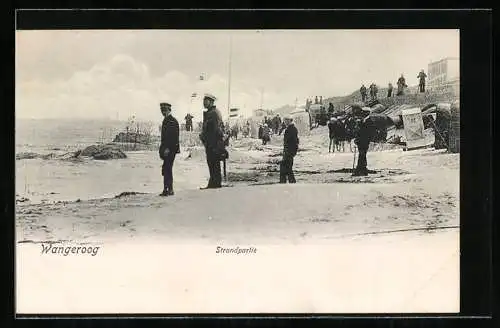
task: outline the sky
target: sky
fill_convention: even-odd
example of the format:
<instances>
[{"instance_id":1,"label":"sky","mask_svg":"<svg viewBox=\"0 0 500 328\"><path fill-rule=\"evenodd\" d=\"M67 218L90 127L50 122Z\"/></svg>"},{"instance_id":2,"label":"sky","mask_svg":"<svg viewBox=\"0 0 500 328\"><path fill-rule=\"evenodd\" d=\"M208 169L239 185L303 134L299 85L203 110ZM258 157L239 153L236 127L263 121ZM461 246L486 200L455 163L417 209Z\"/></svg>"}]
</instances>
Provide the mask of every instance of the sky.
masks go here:
<instances>
[{"instance_id":1,"label":"sky","mask_svg":"<svg viewBox=\"0 0 500 328\"><path fill-rule=\"evenodd\" d=\"M459 57L459 30L191 30L46 30L42 31L16 31L16 118L103 118L124 120L133 115L142 120L161 120L159 103L164 101L172 103L173 115L182 120L189 111L199 120L202 114L202 94L211 93L217 97L216 104L226 118L228 110L228 86L231 79L230 106L240 108L241 114L248 115L262 104L264 108L271 109L287 105L303 105L307 97L322 96L343 96L373 82L381 86L393 82L404 72L408 85L417 84L417 73L431 62L447 57Z\"/></svg>"}]
</instances>

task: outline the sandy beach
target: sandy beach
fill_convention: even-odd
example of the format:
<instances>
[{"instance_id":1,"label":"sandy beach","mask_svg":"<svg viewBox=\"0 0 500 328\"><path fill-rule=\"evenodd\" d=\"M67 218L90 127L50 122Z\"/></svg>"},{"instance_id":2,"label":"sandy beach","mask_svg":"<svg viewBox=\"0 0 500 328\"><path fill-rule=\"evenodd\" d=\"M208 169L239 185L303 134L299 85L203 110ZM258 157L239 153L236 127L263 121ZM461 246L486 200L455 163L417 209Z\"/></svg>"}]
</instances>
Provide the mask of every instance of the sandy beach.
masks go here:
<instances>
[{"instance_id":1,"label":"sandy beach","mask_svg":"<svg viewBox=\"0 0 500 328\"><path fill-rule=\"evenodd\" d=\"M22 182L17 185L16 225L17 313L53 312L63 313L177 313L314 312L318 313L459 312L459 155L431 149L404 151L399 148L368 152L370 174L366 177L352 177L353 152L328 153L327 134L320 128L311 135L301 138L301 147L294 164L298 184L278 185L278 165L281 137L275 137L270 145L262 146L258 140L240 139L231 143L227 187L216 190L198 190L208 179L203 149L195 147L185 147L174 164L176 196L163 198L157 195L161 189L160 162L155 151L130 152L127 159L73 164L74 175L42 189L41 184L58 180L46 172L64 171L53 167L31 174L40 178L31 188L41 190L39 196L24 200ZM56 247L99 247L97 254L42 254L42 249L50 243ZM216 252L217 247L256 248L253 254L221 254ZM17 160L17 172L27 172L29 165L43 170L44 165Z\"/></svg>"}]
</instances>

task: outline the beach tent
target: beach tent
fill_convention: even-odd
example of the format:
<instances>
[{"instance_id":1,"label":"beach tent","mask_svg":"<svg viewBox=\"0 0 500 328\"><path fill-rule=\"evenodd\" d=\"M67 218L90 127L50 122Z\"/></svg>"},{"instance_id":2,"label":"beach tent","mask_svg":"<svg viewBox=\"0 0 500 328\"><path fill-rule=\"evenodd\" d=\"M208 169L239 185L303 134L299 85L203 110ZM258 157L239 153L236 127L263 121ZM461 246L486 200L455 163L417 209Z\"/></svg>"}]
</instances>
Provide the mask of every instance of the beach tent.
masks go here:
<instances>
[{"instance_id":1,"label":"beach tent","mask_svg":"<svg viewBox=\"0 0 500 328\"><path fill-rule=\"evenodd\" d=\"M300 111L292 112L291 115L296 126L298 131L299 135L310 135L310 117L308 112L302 110Z\"/></svg>"}]
</instances>

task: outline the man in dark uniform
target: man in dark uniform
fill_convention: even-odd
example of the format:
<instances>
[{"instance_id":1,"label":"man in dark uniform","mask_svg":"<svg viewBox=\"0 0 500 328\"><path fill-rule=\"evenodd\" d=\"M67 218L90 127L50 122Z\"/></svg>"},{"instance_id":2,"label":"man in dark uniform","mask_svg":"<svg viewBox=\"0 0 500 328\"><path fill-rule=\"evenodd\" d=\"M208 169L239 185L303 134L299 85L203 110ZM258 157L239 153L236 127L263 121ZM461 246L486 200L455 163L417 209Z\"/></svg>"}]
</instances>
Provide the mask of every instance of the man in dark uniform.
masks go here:
<instances>
[{"instance_id":1,"label":"man in dark uniform","mask_svg":"<svg viewBox=\"0 0 500 328\"><path fill-rule=\"evenodd\" d=\"M186 131L192 131L192 121L193 117L189 112L185 117L185 123Z\"/></svg>"},{"instance_id":2,"label":"man in dark uniform","mask_svg":"<svg viewBox=\"0 0 500 328\"><path fill-rule=\"evenodd\" d=\"M164 188L160 196L169 196L174 195L173 184L173 174L172 170L176 154L180 153L179 138L179 123L171 114L171 105L168 103L161 103L160 106L161 112L164 117L161 129L161 142L159 152L160 157L163 161L162 172L164 183Z\"/></svg>"},{"instance_id":3,"label":"man in dark uniform","mask_svg":"<svg viewBox=\"0 0 500 328\"><path fill-rule=\"evenodd\" d=\"M203 126L200 138L205 147L206 154L210 177L207 187L201 189L214 188L220 188L222 183L221 166L220 161L227 159L227 152L224 145L224 125L221 114L214 104L216 98L212 95L206 94L203 100L203 104L206 110L203 114Z\"/></svg>"},{"instance_id":4,"label":"man in dark uniform","mask_svg":"<svg viewBox=\"0 0 500 328\"><path fill-rule=\"evenodd\" d=\"M361 113L355 118L361 121L356 135L355 142L359 150L359 154L357 166L353 174L355 176L364 176L368 175L367 163L367 159L366 157L370 142L375 140L380 131L386 131L387 127L394 125L394 123L389 116L381 114L371 114L363 118Z\"/></svg>"},{"instance_id":5,"label":"man in dark uniform","mask_svg":"<svg viewBox=\"0 0 500 328\"><path fill-rule=\"evenodd\" d=\"M362 98L362 102L365 102L366 98L367 88L363 85L365 84L363 84L360 89L360 91Z\"/></svg>"},{"instance_id":6,"label":"man in dark uniform","mask_svg":"<svg viewBox=\"0 0 500 328\"><path fill-rule=\"evenodd\" d=\"M419 91L420 93L424 93L425 91L425 80L427 77L427 76L422 68L417 77L419 80Z\"/></svg>"},{"instance_id":7,"label":"man in dark uniform","mask_svg":"<svg viewBox=\"0 0 500 328\"><path fill-rule=\"evenodd\" d=\"M407 87L405 79L403 75L403 73L401 73L401 75L397 82L397 94L395 95L399 96L404 95L404 88L406 88Z\"/></svg>"},{"instance_id":8,"label":"man in dark uniform","mask_svg":"<svg viewBox=\"0 0 500 328\"><path fill-rule=\"evenodd\" d=\"M280 183L286 183L288 179L288 183L296 183L295 177L293 171L293 162L294 158L297 153L299 144L298 131L294 124L291 115L286 115L283 122L287 125L286 129L284 133L284 137L283 141L284 143L283 156L282 160L280 164Z\"/></svg>"}]
</instances>

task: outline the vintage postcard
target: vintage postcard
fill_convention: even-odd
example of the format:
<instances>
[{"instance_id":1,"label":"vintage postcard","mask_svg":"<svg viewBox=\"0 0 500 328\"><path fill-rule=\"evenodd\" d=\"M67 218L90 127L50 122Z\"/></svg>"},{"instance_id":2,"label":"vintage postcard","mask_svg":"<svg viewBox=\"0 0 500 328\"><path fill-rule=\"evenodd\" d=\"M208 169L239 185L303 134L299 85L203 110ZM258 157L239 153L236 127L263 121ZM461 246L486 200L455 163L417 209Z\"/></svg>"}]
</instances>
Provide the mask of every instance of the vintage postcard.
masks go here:
<instances>
[{"instance_id":1,"label":"vintage postcard","mask_svg":"<svg viewBox=\"0 0 500 328\"><path fill-rule=\"evenodd\" d=\"M459 178L460 128L460 34L458 29L420 30L22 30L16 31L16 178L16 312L24 314L45 313L397 313L456 313L460 312Z\"/></svg>"}]
</instances>

